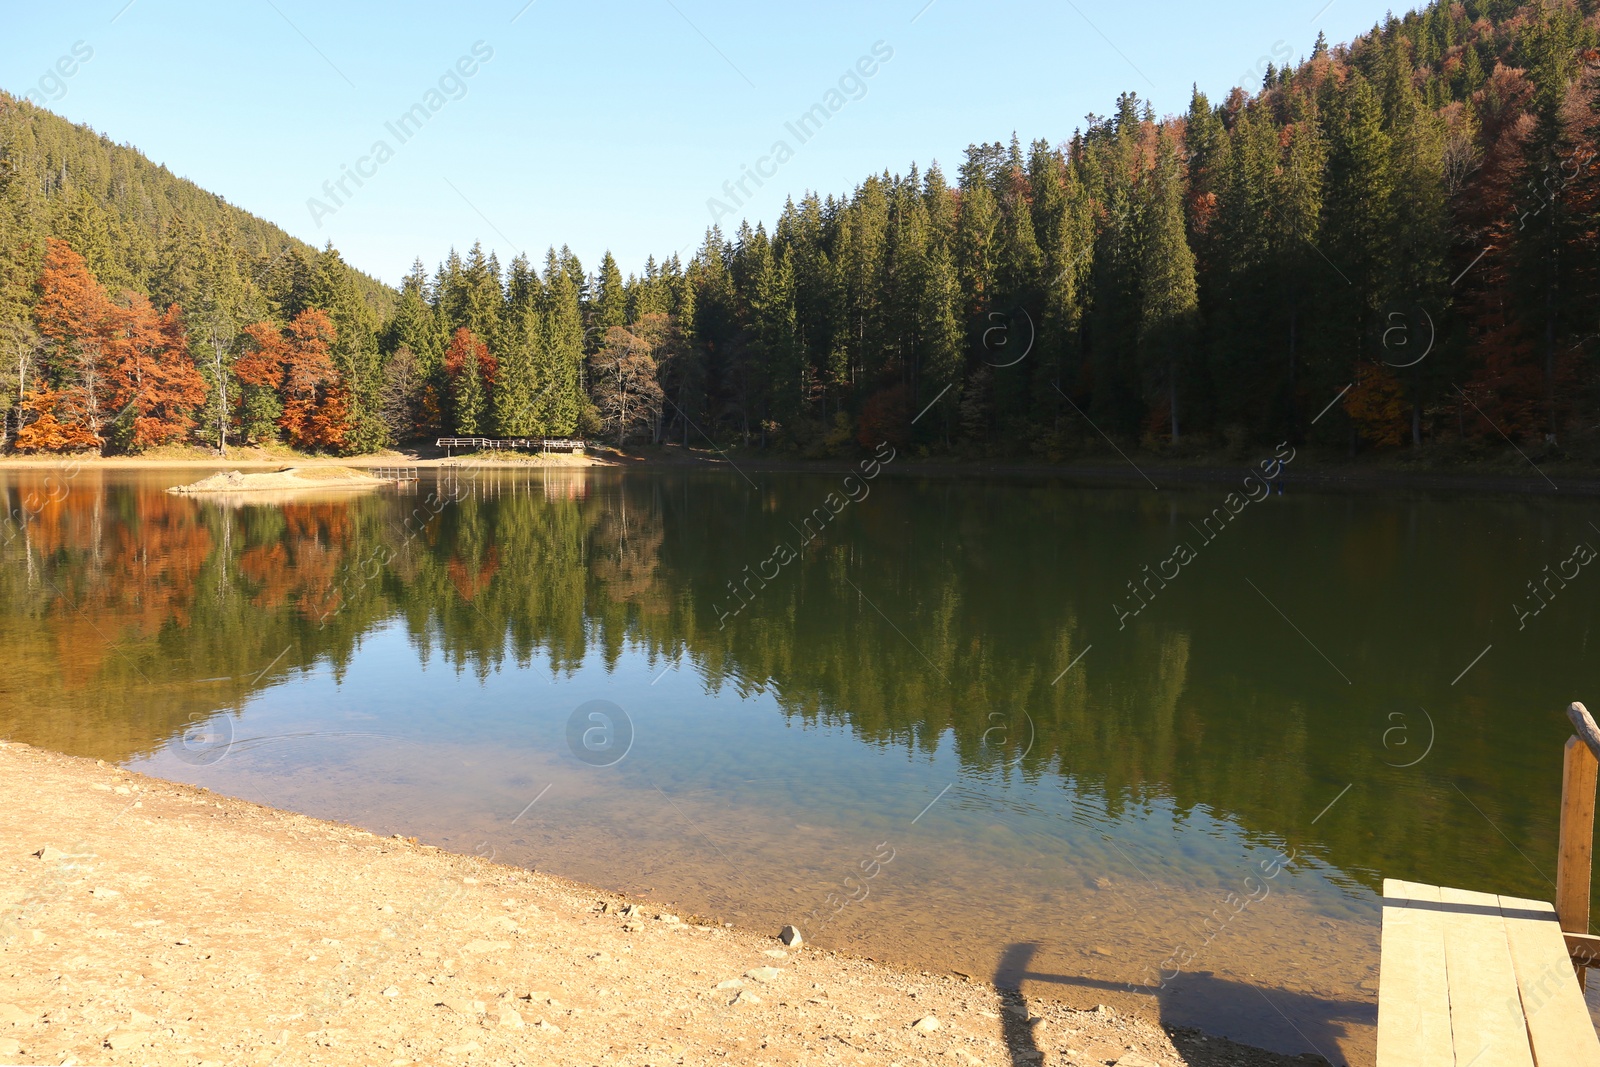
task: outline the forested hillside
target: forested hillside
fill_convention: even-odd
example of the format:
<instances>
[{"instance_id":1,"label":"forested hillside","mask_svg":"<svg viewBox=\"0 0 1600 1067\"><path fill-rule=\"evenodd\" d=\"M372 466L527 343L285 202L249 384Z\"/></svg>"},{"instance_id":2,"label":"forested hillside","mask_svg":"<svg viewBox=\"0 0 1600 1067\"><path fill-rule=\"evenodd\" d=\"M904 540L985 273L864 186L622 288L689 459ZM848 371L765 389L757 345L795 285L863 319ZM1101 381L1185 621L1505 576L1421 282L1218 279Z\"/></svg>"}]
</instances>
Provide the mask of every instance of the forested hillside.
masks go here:
<instances>
[{"instance_id":1,"label":"forested hillside","mask_svg":"<svg viewBox=\"0 0 1600 1067\"><path fill-rule=\"evenodd\" d=\"M1186 114L1161 118L1131 92L1061 142L975 144L950 177L937 166L869 177L850 194L791 201L773 227L711 233L689 261L654 262L625 280L609 254L591 275L568 250L503 265L476 246L429 274L419 261L395 299L344 265L331 248L318 254L141 159L31 106L0 97L0 149L8 160L0 193L0 299L17 448L140 448L163 440L284 437L304 446L353 451L436 434L573 434L828 453L883 439L950 454L1063 458L1104 448L1104 436L1152 450L1201 451L1288 438L1351 454L1403 449L1462 459L1518 444L1541 455L1599 455L1597 356L1600 328L1600 0L1468 0L1392 17L1346 47L1316 42L1307 58L1215 103L1196 91ZM204 388L152 396L138 364L198 363ZM106 290L80 307L43 298L68 278ZM164 322L164 348L134 342L139 316Z\"/></svg>"}]
</instances>

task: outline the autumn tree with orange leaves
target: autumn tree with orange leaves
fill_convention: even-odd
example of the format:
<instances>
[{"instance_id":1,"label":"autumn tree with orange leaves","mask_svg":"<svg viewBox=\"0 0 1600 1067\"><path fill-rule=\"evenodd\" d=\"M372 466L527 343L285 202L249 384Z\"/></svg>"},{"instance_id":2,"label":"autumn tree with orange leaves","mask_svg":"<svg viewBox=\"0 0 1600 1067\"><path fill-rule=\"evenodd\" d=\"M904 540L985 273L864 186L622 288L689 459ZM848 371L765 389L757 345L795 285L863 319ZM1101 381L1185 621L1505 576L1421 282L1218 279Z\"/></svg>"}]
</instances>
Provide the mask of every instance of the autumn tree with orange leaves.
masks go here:
<instances>
[{"instance_id":1,"label":"autumn tree with orange leaves","mask_svg":"<svg viewBox=\"0 0 1600 1067\"><path fill-rule=\"evenodd\" d=\"M337 334L327 313L309 308L298 315L283 331L267 321L246 326L246 352L235 362L234 373L245 387L239 414L240 431L247 438L262 439L281 429L291 445L312 450L339 450L345 443L348 431L348 399L330 353Z\"/></svg>"},{"instance_id":2,"label":"autumn tree with orange leaves","mask_svg":"<svg viewBox=\"0 0 1600 1067\"><path fill-rule=\"evenodd\" d=\"M498 363L484 342L465 326L456 330L444 358L444 366L450 385L452 420L455 432L462 435L473 436L488 433L491 396L498 370Z\"/></svg>"},{"instance_id":3,"label":"autumn tree with orange leaves","mask_svg":"<svg viewBox=\"0 0 1600 1067\"><path fill-rule=\"evenodd\" d=\"M129 292L121 304L112 301L76 252L64 242L51 237L39 283L39 299L35 311L39 331L48 343L45 380L23 400L24 421L13 446L20 451L68 451L112 445L131 452L184 439L194 425L194 412L204 404L207 388L191 358L179 308L175 305L159 315L145 296Z\"/></svg>"},{"instance_id":4,"label":"autumn tree with orange leaves","mask_svg":"<svg viewBox=\"0 0 1600 1067\"><path fill-rule=\"evenodd\" d=\"M146 297L128 293L128 306L114 314L115 331L106 352L109 356L106 379L118 437L133 451L186 438L195 423L195 414L204 404L208 389L190 355L187 336L177 304L158 316Z\"/></svg>"}]
</instances>

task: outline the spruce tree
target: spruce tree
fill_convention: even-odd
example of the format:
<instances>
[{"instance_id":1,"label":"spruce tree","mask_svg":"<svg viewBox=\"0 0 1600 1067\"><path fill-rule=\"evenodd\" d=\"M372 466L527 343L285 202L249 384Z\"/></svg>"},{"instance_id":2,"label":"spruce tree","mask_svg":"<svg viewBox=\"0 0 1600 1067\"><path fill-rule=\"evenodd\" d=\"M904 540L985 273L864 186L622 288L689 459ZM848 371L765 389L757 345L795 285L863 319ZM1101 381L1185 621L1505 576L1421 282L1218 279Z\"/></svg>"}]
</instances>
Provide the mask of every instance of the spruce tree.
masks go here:
<instances>
[{"instance_id":1,"label":"spruce tree","mask_svg":"<svg viewBox=\"0 0 1600 1067\"><path fill-rule=\"evenodd\" d=\"M559 258L552 248L547 252L539 330L541 343L534 360L537 393L533 403L533 425L539 435L561 437L574 435L585 406L581 370L584 359L584 335L579 296L581 275L576 276L566 267L576 261L570 254Z\"/></svg>"},{"instance_id":2,"label":"spruce tree","mask_svg":"<svg viewBox=\"0 0 1600 1067\"><path fill-rule=\"evenodd\" d=\"M493 406L494 415L499 434L506 437L527 437L540 435L543 429L538 421L537 401L541 387L539 376L544 339L540 310L536 307L524 307L513 313L518 317L515 326L507 331L507 337L499 359Z\"/></svg>"},{"instance_id":3,"label":"spruce tree","mask_svg":"<svg viewBox=\"0 0 1600 1067\"><path fill-rule=\"evenodd\" d=\"M1355 420L1346 424L1352 454L1363 425L1372 431L1374 419L1384 410L1393 380L1382 367L1378 315L1392 293L1393 265L1390 259L1394 226L1394 157L1392 141L1384 127L1381 102L1368 79L1354 73L1330 112L1330 152L1323 229L1330 236L1324 251L1344 285L1332 288L1330 301L1345 357L1345 369L1353 386L1342 406Z\"/></svg>"},{"instance_id":4,"label":"spruce tree","mask_svg":"<svg viewBox=\"0 0 1600 1067\"><path fill-rule=\"evenodd\" d=\"M914 399L919 411L929 403L936 408L924 418L928 428L918 427L919 432L940 436L947 447L962 395L960 384L963 369L965 332L961 314L961 296L955 268L945 244L942 240L929 246L918 309L918 329L923 349L921 385Z\"/></svg>"},{"instance_id":5,"label":"spruce tree","mask_svg":"<svg viewBox=\"0 0 1600 1067\"><path fill-rule=\"evenodd\" d=\"M381 414L382 371L377 342L377 317L358 291L351 272L331 243L311 262L304 290L304 307L326 311L336 331L330 354L348 400L347 426L342 436L343 446L351 452L372 451L388 443L389 435Z\"/></svg>"},{"instance_id":6,"label":"spruce tree","mask_svg":"<svg viewBox=\"0 0 1600 1067\"><path fill-rule=\"evenodd\" d=\"M1197 292L1194 257L1187 243L1181 166L1172 138L1163 134L1149 184L1149 200L1146 206L1141 270L1143 295L1139 329L1140 354L1148 395L1163 395L1169 409L1171 441L1176 444L1180 438L1180 407L1197 327Z\"/></svg>"},{"instance_id":7,"label":"spruce tree","mask_svg":"<svg viewBox=\"0 0 1600 1067\"><path fill-rule=\"evenodd\" d=\"M594 311L591 334L602 335L612 327L626 325L628 320L627 298L621 273L611 253L608 249L603 255L598 275L595 281Z\"/></svg>"}]
</instances>

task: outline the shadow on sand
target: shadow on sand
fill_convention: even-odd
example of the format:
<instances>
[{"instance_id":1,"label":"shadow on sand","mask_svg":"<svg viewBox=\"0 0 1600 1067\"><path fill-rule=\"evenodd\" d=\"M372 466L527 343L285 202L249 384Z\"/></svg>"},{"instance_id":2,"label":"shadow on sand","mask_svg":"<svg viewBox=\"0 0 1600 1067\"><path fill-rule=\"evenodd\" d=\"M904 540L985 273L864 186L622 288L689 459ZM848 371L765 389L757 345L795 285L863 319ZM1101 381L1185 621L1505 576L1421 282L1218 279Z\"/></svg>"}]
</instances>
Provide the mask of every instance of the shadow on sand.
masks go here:
<instances>
[{"instance_id":1,"label":"shadow on sand","mask_svg":"<svg viewBox=\"0 0 1600 1067\"><path fill-rule=\"evenodd\" d=\"M1280 990L1266 991L1257 986L1221 978L1210 972L1182 973L1153 993L1164 1029L1195 1027L1212 1034L1247 1034L1258 1044L1313 1054L1330 1064L1345 1065L1338 1041L1348 1035L1347 1021L1376 1026L1376 1005L1362 1001L1338 1000ZM1024 982L1037 982L1124 993L1131 991L1125 983L1032 970L1033 961L1042 946L1034 941L1009 945L998 961L992 980L997 989L1015 1003L1022 1003ZM1001 1010L1002 1030L1013 1065L1038 1065L1042 1054L1031 1022L1009 1011ZM1289 1053L1282 1056L1282 1063L1318 1061Z\"/></svg>"}]
</instances>

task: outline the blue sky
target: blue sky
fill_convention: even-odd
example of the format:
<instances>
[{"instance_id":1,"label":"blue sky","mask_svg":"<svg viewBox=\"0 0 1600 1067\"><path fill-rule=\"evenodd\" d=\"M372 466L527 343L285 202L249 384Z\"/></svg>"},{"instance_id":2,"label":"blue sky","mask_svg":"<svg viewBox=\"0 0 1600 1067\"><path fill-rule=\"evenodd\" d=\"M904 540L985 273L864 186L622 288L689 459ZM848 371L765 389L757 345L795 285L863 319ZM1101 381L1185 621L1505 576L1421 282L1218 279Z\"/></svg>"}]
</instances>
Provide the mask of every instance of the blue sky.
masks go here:
<instances>
[{"instance_id":1,"label":"blue sky","mask_svg":"<svg viewBox=\"0 0 1600 1067\"><path fill-rule=\"evenodd\" d=\"M1237 0L1226 8L1165 0L1137 4L1107 0L912 0L763 4L700 0L561 1L338 5L307 0L244 0L226 5L185 0L96 0L92 3L8 5L0 45L0 86L141 150L176 173L318 245L331 239L353 265L394 283L418 255L429 265L480 238L506 261L522 249L538 260L547 245L569 243L591 270L608 247L626 272L697 243L713 216L712 197L735 211L721 218L726 232L742 217L771 222L789 193L846 191L869 173L939 160L949 173L972 141L1068 139L1087 113L1111 112L1118 92L1135 90L1162 114L1184 111L1193 81L1216 100L1266 62L1308 54L1319 28L1338 43L1371 26L1389 6L1364 0ZM785 126L818 103L838 108L804 144ZM388 127L415 104L437 107L404 142ZM769 174L760 187L747 177L737 207L723 189L749 167ZM369 176L333 189L347 167ZM781 139L793 154L780 163L771 150Z\"/></svg>"}]
</instances>

